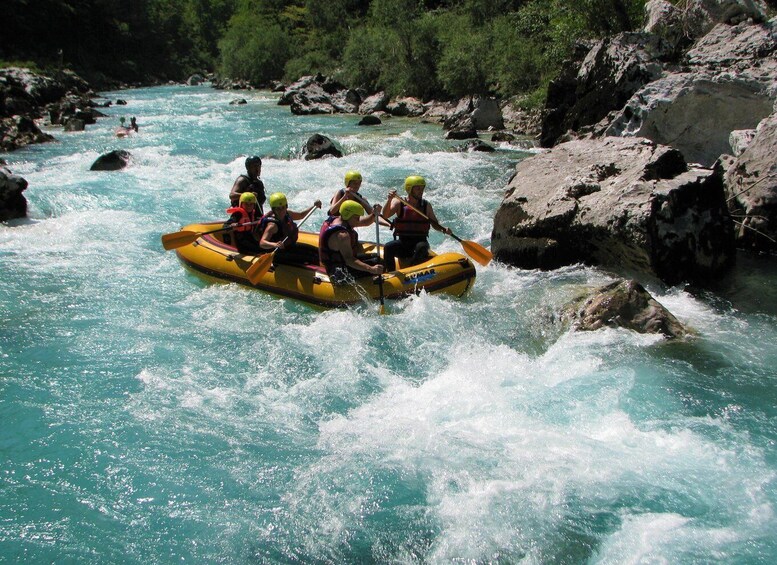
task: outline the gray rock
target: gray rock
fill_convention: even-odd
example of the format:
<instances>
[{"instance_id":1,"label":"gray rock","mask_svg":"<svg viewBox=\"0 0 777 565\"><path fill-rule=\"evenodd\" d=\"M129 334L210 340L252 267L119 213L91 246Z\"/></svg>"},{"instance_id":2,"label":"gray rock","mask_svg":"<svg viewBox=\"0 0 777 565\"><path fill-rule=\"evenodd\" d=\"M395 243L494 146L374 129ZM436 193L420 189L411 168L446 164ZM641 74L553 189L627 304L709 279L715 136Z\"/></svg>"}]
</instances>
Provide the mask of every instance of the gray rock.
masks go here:
<instances>
[{"instance_id":1,"label":"gray rock","mask_svg":"<svg viewBox=\"0 0 777 565\"><path fill-rule=\"evenodd\" d=\"M761 252L777 253L777 114L772 114L758 125L753 138L747 147L727 168L724 179L729 207L737 225L737 243L739 247L750 249Z\"/></svg>"},{"instance_id":2,"label":"gray rock","mask_svg":"<svg viewBox=\"0 0 777 565\"><path fill-rule=\"evenodd\" d=\"M641 333L658 333L671 338L683 338L693 333L681 323L663 306L652 297L640 284L633 280L620 280L598 288L566 305L561 314L562 321L569 324L577 331L592 331L607 327L621 327Z\"/></svg>"},{"instance_id":3,"label":"gray rock","mask_svg":"<svg viewBox=\"0 0 777 565\"><path fill-rule=\"evenodd\" d=\"M78 118L72 117L67 120L64 125L64 131L70 132L81 131L85 131L85 124L84 120Z\"/></svg>"},{"instance_id":4,"label":"gray rock","mask_svg":"<svg viewBox=\"0 0 777 565\"><path fill-rule=\"evenodd\" d=\"M358 111L359 114L371 114L377 112L385 111L390 98L385 92L382 91L365 98L359 106Z\"/></svg>"},{"instance_id":5,"label":"gray rock","mask_svg":"<svg viewBox=\"0 0 777 565\"><path fill-rule=\"evenodd\" d=\"M663 77L640 88L603 128L604 135L633 136L644 137L679 149L689 161L711 166L720 155L729 152L729 135L733 130L753 129L760 120L772 113L777 93L777 20L771 20L768 24L731 26L719 24L692 48L685 57L685 71L668 73Z\"/></svg>"},{"instance_id":6,"label":"gray rock","mask_svg":"<svg viewBox=\"0 0 777 565\"><path fill-rule=\"evenodd\" d=\"M17 115L10 118L0 118L0 150L7 151L11 151L23 146L35 143L41 143L54 140L53 136L41 131L35 122L31 117L24 115Z\"/></svg>"},{"instance_id":7,"label":"gray rock","mask_svg":"<svg viewBox=\"0 0 777 565\"><path fill-rule=\"evenodd\" d=\"M417 117L423 115L425 111L423 104L418 99L411 97L402 97L388 103L385 110L394 116L405 117Z\"/></svg>"},{"instance_id":8,"label":"gray rock","mask_svg":"<svg viewBox=\"0 0 777 565\"><path fill-rule=\"evenodd\" d=\"M524 268L554 268L579 262L602 266L616 270L634 271L656 276L669 284L690 281L704 285L730 267L735 257L733 226L725 203L721 171L688 167L679 151L641 139L606 138L602 140L579 140L562 144L549 151L521 161L495 217L492 235L492 250L497 259Z\"/></svg>"},{"instance_id":9,"label":"gray rock","mask_svg":"<svg viewBox=\"0 0 777 565\"><path fill-rule=\"evenodd\" d=\"M565 67L564 72L549 85L546 105L548 109L542 128L540 142L543 147L551 147L569 130L578 131L586 126L593 126L613 111L621 110L638 89L660 77L663 71L663 62L671 58L674 48L657 35L635 32L622 34L597 42L587 53L579 66L571 64Z\"/></svg>"},{"instance_id":10,"label":"gray rock","mask_svg":"<svg viewBox=\"0 0 777 565\"><path fill-rule=\"evenodd\" d=\"M315 134L309 138L303 150L303 155L305 160L309 160L318 159L323 157L329 155L339 158L342 157L342 153L335 145L330 138L320 134Z\"/></svg>"},{"instance_id":11,"label":"gray rock","mask_svg":"<svg viewBox=\"0 0 777 565\"><path fill-rule=\"evenodd\" d=\"M755 136L756 131L752 128L747 130L736 130L731 132L729 136L729 145L731 148L733 155L736 157L740 156L750 144Z\"/></svg>"}]
</instances>

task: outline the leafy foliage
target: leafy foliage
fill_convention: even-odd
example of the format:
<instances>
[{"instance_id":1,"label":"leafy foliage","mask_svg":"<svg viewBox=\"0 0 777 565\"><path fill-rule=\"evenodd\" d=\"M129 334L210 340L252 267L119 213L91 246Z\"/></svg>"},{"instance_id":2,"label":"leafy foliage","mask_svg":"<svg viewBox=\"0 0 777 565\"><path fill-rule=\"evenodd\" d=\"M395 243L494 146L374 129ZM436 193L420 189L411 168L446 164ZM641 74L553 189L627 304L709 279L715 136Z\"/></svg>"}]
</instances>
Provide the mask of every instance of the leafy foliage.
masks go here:
<instances>
[{"instance_id":1,"label":"leafy foliage","mask_svg":"<svg viewBox=\"0 0 777 565\"><path fill-rule=\"evenodd\" d=\"M90 79L101 76L128 81L182 78L195 71L216 70L229 77L264 86L273 80L294 80L305 74L324 73L352 86L426 98L448 98L471 94L522 95L527 100L539 100L541 91L555 75L577 41L632 29L640 25L646 0L380 0L90 0L5 0L3 40L0 44L0 60L34 60L40 67L70 66Z\"/></svg>"}]
</instances>

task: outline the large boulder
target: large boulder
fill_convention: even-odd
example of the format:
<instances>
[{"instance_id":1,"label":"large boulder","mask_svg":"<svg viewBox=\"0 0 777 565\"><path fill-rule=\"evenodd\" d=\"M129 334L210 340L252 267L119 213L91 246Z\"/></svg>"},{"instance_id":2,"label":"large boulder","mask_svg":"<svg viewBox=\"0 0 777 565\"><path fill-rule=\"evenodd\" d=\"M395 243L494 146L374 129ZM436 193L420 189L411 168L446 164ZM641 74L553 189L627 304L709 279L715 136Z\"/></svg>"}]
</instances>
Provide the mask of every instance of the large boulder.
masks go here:
<instances>
[{"instance_id":1,"label":"large boulder","mask_svg":"<svg viewBox=\"0 0 777 565\"><path fill-rule=\"evenodd\" d=\"M319 134L315 134L307 140L302 153L305 160L312 160L321 158L325 156L330 155L339 158L343 156L342 152L337 147L329 137Z\"/></svg>"},{"instance_id":2,"label":"large boulder","mask_svg":"<svg viewBox=\"0 0 777 565\"><path fill-rule=\"evenodd\" d=\"M641 333L661 334L667 337L676 338L688 336L692 332L678 321L676 317L650 295L644 287L634 280L620 280L595 289L577 298L565 306L561 313L561 319L577 331L594 331L605 327L616 328L624 328Z\"/></svg>"},{"instance_id":3,"label":"large boulder","mask_svg":"<svg viewBox=\"0 0 777 565\"><path fill-rule=\"evenodd\" d=\"M90 168L93 171L112 171L124 169L128 164L131 156L129 152L124 150L114 150L102 155L94 162Z\"/></svg>"},{"instance_id":4,"label":"large boulder","mask_svg":"<svg viewBox=\"0 0 777 565\"><path fill-rule=\"evenodd\" d=\"M734 230L725 202L721 171L688 167L679 151L642 139L606 138L602 140L580 140L568 142L519 163L494 220L491 249L498 260L524 268L553 268L580 262L655 276L670 284L688 281L704 284L730 267L735 259Z\"/></svg>"},{"instance_id":5,"label":"large boulder","mask_svg":"<svg viewBox=\"0 0 777 565\"><path fill-rule=\"evenodd\" d=\"M359 109L362 99L357 91L346 88L337 82L319 75L304 76L286 88L278 101L278 105L289 105L291 112L297 115L307 115L341 113L356 113Z\"/></svg>"},{"instance_id":6,"label":"large boulder","mask_svg":"<svg viewBox=\"0 0 777 565\"><path fill-rule=\"evenodd\" d=\"M733 215L737 222L737 246L761 252L777 252L777 114L772 114L758 125L753 137L744 150L729 165L725 175L725 183L728 204Z\"/></svg>"},{"instance_id":7,"label":"large boulder","mask_svg":"<svg viewBox=\"0 0 777 565\"><path fill-rule=\"evenodd\" d=\"M729 136L732 131L753 128L764 118L772 113L777 91L777 19L761 25L741 24L737 26L720 24L698 42L684 57L683 72L671 72L637 90L621 110L603 128L604 135L633 136L646 137L658 143L667 144L680 150L689 161L711 166L721 154L729 152Z\"/></svg>"},{"instance_id":8,"label":"large boulder","mask_svg":"<svg viewBox=\"0 0 777 565\"><path fill-rule=\"evenodd\" d=\"M27 209L27 202L22 193L28 186L27 181L23 178L14 174L4 166L0 166L0 221L7 221L13 219L26 217Z\"/></svg>"}]
</instances>

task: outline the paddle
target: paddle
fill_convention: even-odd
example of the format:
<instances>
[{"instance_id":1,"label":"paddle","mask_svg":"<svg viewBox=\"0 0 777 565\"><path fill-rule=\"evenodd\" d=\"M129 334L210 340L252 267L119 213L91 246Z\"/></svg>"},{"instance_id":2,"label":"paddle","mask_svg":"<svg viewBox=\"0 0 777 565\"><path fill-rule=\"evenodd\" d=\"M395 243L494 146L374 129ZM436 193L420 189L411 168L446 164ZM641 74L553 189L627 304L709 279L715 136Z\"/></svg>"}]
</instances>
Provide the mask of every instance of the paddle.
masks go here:
<instances>
[{"instance_id":1,"label":"paddle","mask_svg":"<svg viewBox=\"0 0 777 565\"><path fill-rule=\"evenodd\" d=\"M261 220L241 224L236 224L205 232L197 232L186 230L176 232L162 235L161 240L165 250L175 249L192 243L202 236L222 231L231 230L237 227L254 225L259 223Z\"/></svg>"},{"instance_id":2,"label":"paddle","mask_svg":"<svg viewBox=\"0 0 777 565\"><path fill-rule=\"evenodd\" d=\"M475 242L461 239L451 232L449 235L461 243L466 253L477 262L483 266L486 266L493 258L493 254L487 249L481 245ZM398 196L394 196L399 200L420 215L429 220L432 224L438 228L442 227L438 222L434 221L404 199Z\"/></svg>"},{"instance_id":3,"label":"paddle","mask_svg":"<svg viewBox=\"0 0 777 565\"><path fill-rule=\"evenodd\" d=\"M270 268L272 266L274 255L278 248L275 248L272 252L261 255L246 271L247 276L251 284L255 285L259 283L262 278ZM315 205L304 217L299 223L298 227L302 225L312 214L316 209ZM281 241L282 245L288 240L288 236Z\"/></svg>"},{"instance_id":4,"label":"paddle","mask_svg":"<svg viewBox=\"0 0 777 565\"><path fill-rule=\"evenodd\" d=\"M382 273L378 275L379 278L378 282L380 303L379 314L382 315L386 314L384 299L383 277ZM380 260L380 232L379 215L376 208L375 214L376 238L376 254Z\"/></svg>"}]
</instances>

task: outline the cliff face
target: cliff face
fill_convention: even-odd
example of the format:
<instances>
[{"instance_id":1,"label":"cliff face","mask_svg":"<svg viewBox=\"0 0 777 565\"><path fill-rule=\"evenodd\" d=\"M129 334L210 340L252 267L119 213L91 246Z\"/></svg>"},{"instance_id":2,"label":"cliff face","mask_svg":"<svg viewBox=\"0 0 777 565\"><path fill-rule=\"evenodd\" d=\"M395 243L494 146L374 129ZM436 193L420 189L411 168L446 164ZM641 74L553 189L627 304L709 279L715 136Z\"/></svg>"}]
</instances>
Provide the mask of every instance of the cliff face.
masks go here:
<instances>
[{"instance_id":1,"label":"cliff face","mask_svg":"<svg viewBox=\"0 0 777 565\"><path fill-rule=\"evenodd\" d=\"M768 253L777 250L777 155L775 104L777 97L777 18L765 22L763 6L752 2L690 2L684 13L662 0L648 2L648 26L642 32L617 36L597 43L578 62L569 64L564 75L549 89L548 110L541 139L550 151L519 164L494 222L493 247L496 257L521 267L553 267L577 261L650 273L670 283L688 280L704 283L704 278L720 274L733 263L733 244ZM678 165L671 174L650 175L670 161Z\"/></svg>"}]
</instances>

